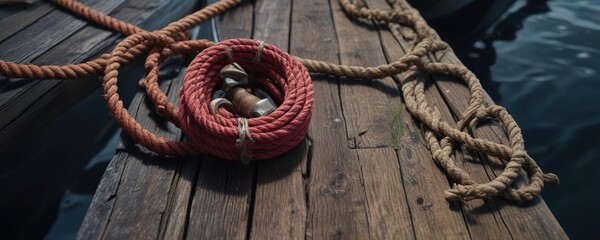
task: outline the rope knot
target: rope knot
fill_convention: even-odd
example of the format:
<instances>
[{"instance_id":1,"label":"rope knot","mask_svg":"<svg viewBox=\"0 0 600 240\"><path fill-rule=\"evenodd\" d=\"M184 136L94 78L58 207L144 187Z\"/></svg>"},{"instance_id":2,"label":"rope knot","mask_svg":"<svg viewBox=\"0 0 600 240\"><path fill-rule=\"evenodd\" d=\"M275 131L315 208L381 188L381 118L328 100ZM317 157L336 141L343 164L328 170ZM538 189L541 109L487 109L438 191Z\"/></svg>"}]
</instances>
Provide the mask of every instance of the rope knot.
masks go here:
<instances>
[{"instance_id":1,"label":"rope knot","mask_svg":"<svg viewBox=\"0 0 600 240\"><path fill-rule=\"evenodd\" d=\"M490 111L486 108L479 108L475 113L475 118L480 120L484 120L490 117Z\"/></svg>"},{"instance_id":2,"label":"rope knot","mask_svg":"<svg viewBox=\"0 0 600 240\"><path fill-rule=\"evenodd\" d=\"M229 62L233 62L233 56L232 49L229 47L225 47L223 53L226 55Z\"/></svg>"},{"instance_id":3,"label":"rope knot","mask_svg":"<svg viewBox=\"0 0 600 240\"><path fill-rule=\"evenodd\" d=\"M520 159L524 160L528 158L529 158L529 156L525 150L513 150L513 152L511 156L512 159Z\"/></svg>"},{"instance_id":4,"label":"rope knot","mask_svg":"<svg viewBox=\"0 0 600 240\"><path fill-rule=\"evenodd\" d=\"M260 63L262 58L263 52L263 50L265 43L264 41L258 41L258 48L255 56L253 60L256 64Z\"/></svg>"}]
</instances>

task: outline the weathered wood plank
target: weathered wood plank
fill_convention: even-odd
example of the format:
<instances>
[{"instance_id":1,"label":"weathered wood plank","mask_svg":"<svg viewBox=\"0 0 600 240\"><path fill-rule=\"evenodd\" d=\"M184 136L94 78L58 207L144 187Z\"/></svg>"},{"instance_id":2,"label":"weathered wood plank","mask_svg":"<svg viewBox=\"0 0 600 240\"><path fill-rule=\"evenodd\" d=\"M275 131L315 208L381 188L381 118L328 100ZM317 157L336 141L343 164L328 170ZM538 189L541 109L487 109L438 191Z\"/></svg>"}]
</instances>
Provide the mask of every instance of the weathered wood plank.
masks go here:
<instances>
[{"instance_id":1,"label":"weathered wood plank","mask_svg":"<svg viewBox=\"0 0 600 240\"><path fill-rule=\"evenodd\" d=\"M313 146L310 163L308 194L309 211L307 218L306 239L368 239L368 231L366 201L361 185L360 174L360 165L357 153L350 151L346 142L346 132L339 93L339 88L336 79L313 73L312 77L315 91L315 102L309 135L313 137ZM294 1L294 13L292 19L291 53L301 57L317 59L333 62L339 62L337 55L338 48L329 3L317 0L308 1Z\"/></svg>"},{"instance_id":2,"label":"weathered wood plank","mask_svg":"<svg viewBox=\"0 0 600 240\"><path fill-rule=\"evenodd\" d=\"M254 9L254 5L250 3L245 3L238 6L234 9L230 10L223 14L217 17L217 27L216 31L218 34L218 40L221 41L228 39L235 38L248 38L252 37L253 32L253 28L252 23L254 19L253 11ZM232 15L232 12L237 13Z\"/></svg>"},{"instance_id":3,"label":"weathered wood plank","mask_svg":"<svg viewBox=\"0 0 600 240\"><path fill-rule=\"evenodd\" d=\"M348 131L348 142L351 148L397 147L394 141L397 137L397 132L392 129L395 119L397 110L400 106L400 93L392 78L387 77L376 81L370 81L350 79L345 79L340 88L340 96L344 104L343 111ZM372 23L349 18L341 9L338 1L331 1L335 26L340 47L340 63L348 65L374 66L386 63L377 32Z\"/></svg>"},{"instance_id":4,"label":"weathered wood plank","mask_svg":"<svg viewBox=\"0 0 600 240\"><path fill-rule=\"evenodd\" d=\"M122 162L122 165L113 165L118 169L119 175L112 175L118 178L118 182L111 182L117 186L105 185L108 196L96 195L90 211L100 214L94 219L87 217L82 226L79 234L79 238L104 238L115 239L137 237L148 237L157 238L161 232L161 223L165 212L169 213L168 206L173 193L172 189L178 182L176 171L181 162L167 157L159 157L146 150L127 143L127 149L118 153L113 161ZM153 108L146 98L143 93L139 93L129 110L131 115L137 118L141 125L160 136L172 139L178 139L182 133L174 126L158 119L157 115L153 112ZM178 84L174 83L183 80L181 75L175 80L166 80L161 82L161 88L169 95L176 95L178 91ZM99 202L103 200L110 203Z\"/></svg>"},{"instance_id":5,"label":"weathered wood plank","mask_svg":"<svg viewBox=\"0 0 600 240\"><path fill-rule=\"evenodd\" d=\"M43 17L38 21L22 31L17 33L6 40L0 46L0 56L3 60L24 63L31 62L36 58L61 42L65 39L73 34L86 25L86 21L81 20L69 13L61 11L55 11ZM8 123L13 122L14 117L25 111L25 107L17 107L20 105L28 106L29 104L23 103L21 98L15 97L26 92L31 91L30 88L37 85L38 81L31 82L9 82L0 89L3 93L0 97L0 106L1 114L6 117L0 119L0 129L4 129ZM117 1L83 1L83 3L103 13L108 13L123 4L125 0Z\"/></svg>"},{"instance_id":6,"label":"weathered wood plank","mask_svg":"<svg viewBox=\"0 0 600 240\"><path fill-rule=\"evenodd\" d=\"M46 124L79 100L88 95L99 86L95 76L81 80L67 81L29 81L13 82L5 87L12 90L3 91L2 97L6 97L7 101L0 108L0 113L4 116L0 121L0 151L21 140L33 134ZM114 44L121 35L89 25L74 34L37 57L32 63L37 64L64 64L84 61L98 55ZM139 24L149 29L154 29L180 17L189 11L196 3L187 1L183 4L167 1L156 1L149 5L146 1L127 1L119 8L113 11L112 16L135 24Z\"/></svg>"},{"instance_id":7,"label":"weathered wood plank","mask_svg":"<svg viewBox=\"0 0 600 240\"><path fill-rule=\"evenodd\" d=\"M403 180L415 231L415 235L417 239L434 239L440 236L451 239L469 239L469 234L458 206L449 204L443 197L443 192L450 186L444 173L434 164L431 154L427 148L417 124L410 118L404 118L403 123L404 129L402 133L402 138L403 148L398 150L398 155L400 159ZM402 112L403 116L411 116L403 107Z\"/></svg>"},{"instance_id":8,"label":"weathered wood plank","mask_svg":"<svg viewBox=\"0 0 600 240\"><path fill-rule=\"evenodd\" d=\"M140 149L133 145L128 145L129 151L120 151L111 162L109 169L104 177L78 235L78 238L116 238L128 236L141 236L141 232L154 238L167 235L176 236L183 236L186 228L178 228L173 225L187 221L187 209L181 210L183 204L187 208L198 162L192 160L184 161L154 156L146 150ZM140 119L141 125L162 136L173 139L179 139L181 135L180 130L163 120L159 120L144 95L140 92L129 108L131 115ZM143 6L158 11L132 16L139 21L143 19L157 15L162 15L165 21L170 21L193 8L194 2L184 4L168 1L155 2L149 6L145 1L132 1L125 4L126 7L117 11L117 15L131 15L135 9ZM181 71L179 75L175 80L167 80L161 81L161 87L167 94L172 102L176 101L183 75ZM155 22L147 25L154 28L165 23ZM172 15L166 14L161 11L172 11ZM136 231L131 229L141 229Z\"/></svg>"},{"instance_id":9,"label":"weathered wood plank","mask_svg":"<svg viewBox=\"0 0 600 240\"><path fill-rule=\"evenodd\" d=\"M256 4L254 14L255 17L253 37L257 40L262 40L272 44L286 51L288 50L290 39L290 24L292 13L292 0L279 0L277 1L257 1Z\"/></svg>"},{"instance_id":10,"label":"weathered wood plank","mask_svg":"<svg viewBox=\"0 0 600 240\"><path fill-rule=\"evenodd\" d=\"M403 120L403 116L410 116L401 104L398 87L391 78L387 78L385 85L387 89L374 93L371 86L371 94L367 95L364 89L360 101L366 98L372 98L387 99L394 102L393 108L386 106L389 110L377 114L388 116L395 116L396 119L390 119L392 123L387 123L387 135L397 135L393 138L402 143L402 148L399 152L401 167L410 211L415 229L415 238L434 238L441 235L450 238L468 238L469 235L460 212L452 211L442 197L442 193L449 185L444 174L440 172L431 160L431 155L419 140L413 140L417 127L408 117ZM376 29L369 22L370 32L361 33L355 24L343 27L356 30L346 30L360 36L371 35L369 39L362 42L359 47L372 45L367 53L378 58L372 59L377 64L367 61L360 61L366 58L357 58L350 64L365 65L379 65L387 62L381 48L381 40ZM354 100L349 97L343 101L345 112L347 108L346 103ZM363 112L373 107L361 106ZM395 125L399 127L394 130L390 127ZM364 118L361 114L354 118ZM343 96L343 90L339 93ZM357 93L349 96L357 96Z\"/></svg>"},{"instance_id":11,"label":"weathered wood plank","mask_svg":"<svg viewBox=\"0 0 600 240\"><path fill-rule=\"evenodd\" d=\"M162 219L159 236L160 239L184 239L187 232L187 227L189 219L189 209L192 199L192 195L197 179L197 175L200 163L199 159L180 159L181 163L175 173L174 181L170 193L171 198L166 207L165 215Z\"/></svg>"},{"instance_id":12,"label":"weathered wood plank","mask_svg":"<svg viewBox=\"0 0 600 240\"><path fill-rule=\"evenodd\" d=\"M187 239L243 239L247 237L248 223L250 216L250 208L255 165L243 165L239 163L216 158L211 156L203 158L198 176L198 180L191 205L187 235Z\"/></svg>"},{"instance_id":13,"label":"weathered wood plank","mask_svg":"<svg viewBox=\"0 0 600 240\"><path fill-rule=\"evenodd\" d=\"M110 216L110 220L101 236L108 239L128 239L136 237L143 238L158 238L160 228L160 224L164 213L167 208L167 204L169 197L168 193L174 180L175 169L177 165L177 161L170 161L167 159L158 157L148 158L146 152L139 152L137 157L131 156L127 153L119 153L125 156L127 162L125 165L116 194L114 205Z\"/></svg>"},{"instance_id":14,"label":"weathered wood plank","mask_svg":"<svg viewBox=\"0 0 600 240\"><path fill-rule=\"evenodd\" d=\"M304 142L281 156L258 163L257 182L255 195L253 216L250 239L304 239L305 235L305 226L307 212L307 208L305 190L305 180L304 180L301 166L306 163L307 153L307 144Z\"/></svg>"},{"instance_id":15,"label":"weathered wood plank","mask_svg":"<svg viewBox=\"0 0 600 240\"><path fill-rule=\"evenodd\" d=\"M257 180L250 238L255 239L305 239L305 226L307 207L305 199L305 182L302 170L306 164L308 147L305 142L285 154L267 161L258 162ZM257 1L254 12L255 17L253 38L267 42L287 51L289 46L290 26L292 6L292 1L284 0L280 1Z\"/></svg>"},{"instance_id":16,"label":"weathered wood plank","mask_svg":"<svg viewBox=\"0 0 600 240\"><path fill-rule=\"evenodd\" d=\"M4 17L0 17L0 26L3 26L3 31L0 32L0 43L15 33L27 27L36 21L43 16L47 14L56 8L54 4L52 3L41 1L29 6L28 5L16 4L6 7L3 6L3 8L9 8L8 11L19 11L12 14L10 14Z\"/></svg>"},{"instance_id":17,"label":"weathered wood plank","mask_svg":"<svg viewBox=\"0 0 600 240\"><path fill-rule=\"evenodd\" d=\"M206 155L202 161L199 174L190 209L189 223L186 238L191 239L242 239L248 237L252 212L253 186L255 184L256 164L242 165L238 162L233 162ZM252 27L254 5L250 3L245 3L229 11L219 18L217 23L218 40L233 38L250 38L252 33Z\"/></svg>"},{"instance_id":18,"label":"weathered wood plank","mask_svg":"<svg viewBox=\"0 0 600 240\"><path fill-rule=\"evenodd\" d=\"M178 158L179 163L175 172L174 179L168 193L169 197L165 210L164 215L161 219L159 230L160 230L158 238L163 239L183 239L187 232L187 224L189 220L189 208L191 204L193 191L196 184L199 167L200 163L199 159L190 158L192 159ZM169 101L177 106L178 102L179 91L183 82L182 76L186 68L179 69L179 78L170 86L168 94ZM182 139L183 137L180 130L176 130L177 138ZM172 159L165 159L168 161Z\"/></svg>"},{"instance_id":19,"label":"weathered wood plank","mask_svg":"<svg viewBox=\"0 0 600 240\"><path fill-rule=\"evenodd\" d=\"M29 62L38 56L42 54L52 47L56 45L86 25L87 21L79 18L71 13L57 10L43 17L27 28L13 35L0 44L0 57L6 61L21 62ZM80 2L102 13L108 14L123 4L126 0L106 1L102 1L84 0Z\"/></svg>"},{"instance_id":20,"label":"weathered wood plank","mask_svg":"<svg viewBox=\"0 0 600 240\"><path fill-rule=\"evenodd\" d=\"M358 153L361 164L361 172L368 210L368 220L369 234L371 239L414 239L414 227L412 223L411 216L404 189L398 157L395 150L390 148L379 148L375 149L362 149L354 150Z\"/></svg>"},{"instance_id":21,"label":"weathered wood plank","mask_svg":"<svg viewBox=\"0 0 600 240\"><path fill-rule=\"evenodd\" d=\"M126 161L123 155L117 154L110 162L99 184L89 209L88 210L77 235L77 239L100 239L102 236L110 219L112 210L120 181Z\"/></svg>"}]
</instances>

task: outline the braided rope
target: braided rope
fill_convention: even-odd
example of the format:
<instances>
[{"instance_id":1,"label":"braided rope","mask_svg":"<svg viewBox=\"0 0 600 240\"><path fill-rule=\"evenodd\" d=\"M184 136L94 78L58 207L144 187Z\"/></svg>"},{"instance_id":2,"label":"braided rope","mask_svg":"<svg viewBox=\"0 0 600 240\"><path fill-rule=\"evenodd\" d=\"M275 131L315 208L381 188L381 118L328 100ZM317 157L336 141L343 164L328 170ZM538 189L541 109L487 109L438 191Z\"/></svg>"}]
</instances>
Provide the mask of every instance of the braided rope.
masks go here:
<instances>
[{"instance_id":1,"label":"braided rope","mask_svg":"<svg viewBox=\"0 0 600 240\"><path fill-rule=\"evenodd\" d=\"M235 140L242 136L252 140L252 159L270 158L281 154L300 142L306 133L313 99L312 85L307 70L337 76L366 79L381 78L407 72L413 74L419 71L452 75L464 81L471 94L469 105L455 127L442 120L440 114L426 100L424 82L416 78L409 77L401 82L401 88L408 111L425 125L425 139L434 159L458 184L444 193L447 200L467 200L500 196L519 202L529 201L539 194L545 183L558 184L558 177L553 174L544 174L531 157L526 153L520 128L507 111L498 105L484 103L484 90L475 75L463 66L427 61L427 55L443 51L450 51L448 47L405 0L388 0L393 10L370 9L345 0L339 0L343 10L352 17L387 23L394 36L407 36L416 41L414 48L398 60L388 64L372 67L339 65L320 61L293 57L269 44L264 44L248 39L234 39L216 44L206 40L188 40L187 30L239 4L242 0L222 0L170 24L164 28L153 32L148 32L138 27L103 14L73 0L55 0L56 3L89 20L128 36L109 53L85 63L61 66L41 66L0 61L0 73L10 78L75 79L93 75L103 75L104 98L112 115L130 137L141 145L161 155L194 156L207 152L228 159L240 159L240 153ZM233 114L221 109L214 115L209 113L210 94L218 81L217 73L220 68L233 61L238 62L258 79L269 79L273 81L257 81L259 85L270 92L280 104L276 111L266 116L248 119L241 124ZM158 113L178 125L191 141L179 142L161 138L146 130L130 116L119 97L117 85L119 67L146 53L146 77L142 82ZM501 175L487 183L477 183L462 169L455 165L452 155L455 143L506 161L506 166ZM192 56L198 54L187 70L180 96L180 109L176 109L157 85L159 64L173 54ZM463 130L483 119L495 119L502 122L509 138L509 146L474 137ZM516 189L511 186L522 169L528 175L528 185ZM400 25L410 27L414 32L400 32Z\"/></svg>"}]
</instances>

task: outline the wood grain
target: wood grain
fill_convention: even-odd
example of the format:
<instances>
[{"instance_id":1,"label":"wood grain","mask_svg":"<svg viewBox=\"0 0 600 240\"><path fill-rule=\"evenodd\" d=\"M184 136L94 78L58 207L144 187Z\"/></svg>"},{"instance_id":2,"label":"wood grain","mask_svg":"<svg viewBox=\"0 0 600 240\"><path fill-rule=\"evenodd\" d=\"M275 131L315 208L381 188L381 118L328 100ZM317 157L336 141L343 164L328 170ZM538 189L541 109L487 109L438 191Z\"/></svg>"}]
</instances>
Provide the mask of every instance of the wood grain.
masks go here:
<instances>
[{"instance_id":1,"label":"wood grain","mask_svg":"<svg viewBox=\"0 0 600 240\"><path fill-rule=\"evenodd\" d=\"M308 210L306 239L363 239L368 238L367 209L364 192L361 186L360 164L357 153L350 151L346 142L346 131L339 93L338 83L336 79L316 74L312 74L315 92L315 101L309 134L312 138L312 151L310 159L308 190ZM294 1L294 9L290 47L292 54L302 57L317 59L333 62L339 62L337 55L338 47L329 4L323 1L311 0L309 1Z\"/></svg>"},{"instance_id":2,"label":"wood grain","mask_svg":"<svg viewBox=\"0 0 600 240\"><path fill-rule=\"evenodd\" d=\"M403 130L401 136L402 148L397 151L400 162L400 167L402 172L402 176L415 233L416 239L435 239L441 236L450 239L469 239L469 232L465 223L459 206L448 203L443 197L443 191L451 187L446 176L435 164L430 153L425 144L419 123L416 123L411 117L402 118L403 124ZM406 109L402 107L401 112L403 116L410 116Z\"/></svg>"},{"instance_id":3,"label":"wood grain","mask_svg":"<svg viewBox=\"0 0 600 240\"><path fill-rule=\"evenodd\" d=\"M16 13L8 15L10 13L8 12L6 17L0 17L0 26L3 26L3 31L0 32L0 43L6 39L11 36L15 33L29 26L40 18L57 8L56 5L48 2L38 2L34 4L29 6L25 5L17 4L12 5L12 9L8 11L18 11ZM6 7L4 5L3 8L11 8L11 6ZM16 10L21 7L20 11Z\"/></svg>"},{"instance_id":4,"label":"wood grain","mask_svg":"<svg viewBox=\"0 0 600 240\"><path fill-rule=\"evenodd\" d=\"M400 93L391 77L381 79L365 80L341 79L340 96L343 103L343 110L348 132L348 143L351 148L397 147L397 131L393 130L393 125L399 121L397 113L400 106ZM340 50L339 55L341 63L348 65L375 66L387 63L382 50L377 31L371 22L360 21L351 19L343 12L337 1L332 1L333 15Z\"/></svg>"},{"instance_id":5,"label":"wood grain","mask_svg":"<svg viewBox=\"0 0 600 240\"><path fill-rule=\"evenodd\" d=\"M209 156L202 159L198 180L193 197L193 201L190 207L190 214L186 239L242 239L246 238L249 225L253 181L255 165L246 165Z\"/></svg>"},{"instance_id":6,"label":"wood grain","mask_svg":"<svg viewBox=\"0 0 600 240\"><path fill-rule=\"evenodd\" d=\"M0 114L4 116L0 120L0 151L29 137L67 109L99 87L96 76L74 81L27 81L19 80L7 82L0 87ZM88 25L55 45L47 46L49 49L35 53L34 64L59 64L76 63L90 59L105 51L116 42L121 35L101 29L93 25ZM122 6L112 12L112 16L122 20L141 25L149 29L154 29L180 17L194 6L194 2L186 1L182 4L177 1L156 1L149 5L147 1L131 0L118 6ZM26 30L18 33L25 36L16 35L10 38L24 38L35 33L32 26ZM36 44L33 42L25 41L19 45ZM66 31L65 35L72 29L64 29L57 32ZM4 42L1 46L12 43ZM5 56L0 50L0 57ZM32 59L22 59L26 62ZM49 28L45 25L40 28ZM133 94L124 93L125 96ZM53 27L61 28L61 25ZM48 40L49 44L54 41ZM53 15L49 13L46 17Z\"/></svg>"},{"instance_id":7,"label":"wood grain","mask_svg":"<svg viewBox=\"0 0 600 240\"><path fill-rule=\"evenodd\" d=\"M75 180L86 164L97 152L105 147L117 128L113 120L106 111L106 107L98 88L98 82L95 77L86 80L63 82L38 82L45 86L52 86L47 88L52 94L42 91L31 91L38 88L29 88L10 106L0 107L3 121L11 117L6 111L18 109L27 109L1 131L2 167L0 185L13 185L17 180L22 183L18 187L4 188L7 194L29 198L29 200L15 198L9 201L2 201L3 216L10 221L17 222L29 218L31 222L43 222L54 218L62 194ZM37 63L63 63L71 61L78 62L104 51L117 40L118 35L101 29L89 23L47 50L40 51L33 61ZM116 17L139 24L160 25L180 16L190 10L191 5L175 1L159 1L150 5L144 1L115 1L121 2L115 10L111 10ZM129 66L121 69L123 84L120 84L121 96L127 104L131 101L131 89L137 88L137 81L142 74L142 69ZM27 87L35 81L8 80L2 79L2 87ZM16 219L3 210L20 205L19 209L27 209L27 212L20 211ZM162 13L163 18L151 18L162 11L172 10L174 5L185 8L166 14ZM32 233L45 231L45 227L35 226L24 230ZM73 31L68 29L53 29L57 31ZM93 96L87 96L95 90ZM19 228L12 228L15 233ZM21 238L29 235L20 234ZM27 98L31 100L20 101Z\"/></svg>"},{"instance_id":8,"label":"wood grain","mask_svg":"<svg viewBox=\"0 0 600 240\"><path fill-rule=\"evenodd\" d=\"M306 143L302 143L285 154L266 161L258 162L257 180L250 238L255 239L305 239L305 221L306 223L307 205L305 199L305 181L302 170L306 164L308 148ZM279 1L261 1L256 3L254 14L255 18L253 38L267 42L287 51L289 47L290 25L292 10L292 1L287 0Z\"/></svg>"},{"instance_id":9,"label":"wood grain","mask_svg":"<svg viewBox=\"0 0 600 240\"><path fill-rule=\"evenodd\" d=\"M184 167L179 165L189 165L177 160L166 157L159 157L147 150L125 141L127 147L116 155L111 164L113 171L106 172L119 181L107 181L105 186L102 182L98 189L102 195L96 194L89 211L95 214L85 218L78 236L80 238L106 238L113 239L117 238L146 237L157 238L161 231L163 214L170 211L169 207L174 190L180 180L179 175L188 176L175 172L180 171ZM139 93L134 100L129 108L130 114L138 119L141 125L160 136L172 139L178 139L182 133L175 126L162 120L155 114L152 106L145 98L144 94ZM159 86L170 96L178 94L178 84L183 76L179 76L177 80L163 80Z\"/></svg>"},{"instance_id":10,"label":"wood grain","mask_svg":"<svg viewBox=\"0 0 600 240\"><path fill-rule=\"evenodd\" d=\"M361 164L361 172L368 210L368 220L369 234L371 239L414 239L414 234L413 225L403 184L399 162L395 150L390 148L377 148L375 149L359 149L355 150L358 154Z\"/></svg>"},{"instance_id":11,"label":"wood grain","mask_svg":"<svg viewBox=\"0 0 600 240\"><path fill-rule=\"evenodd\" d=\"M256 164L243 165L238 162L229 161L206 155L202 160L196 186L194 190L192 203L189 210L190 214L186 239L242 239L247 238L251 224L254 189L256 178ZM217 20L218 31L220 40L232 38L251 38L254 5L247 3L230 10ZM238 21L228 21L234 18Z\"/></svg>"},{"instance_id":12,"label":"wood grain","mask_svg":"<svg viewBox=\"0 0 600 240\"><path fill-rule=\"evenodd\" d=\"M21 63L29 63L79 30L86 25L86 21L78 19L71 14L61 11L55 11L43 17L38 21L27 28L18 32L0 44L0 56L3 60ZM13 81L5 83L0 88L2 95L0 95L0 114L6 117L0 118L0 129L5 129L9 123L14 122L15 118L24 112L32 101L36 101L39 96L32 88L40 83L39 81ZM119 1L84 1L81 2L103 13L108 13L120 6L126 1L121 0ZM29 101L25 101L23 95L28 97ZM54 55L54 59L62 59ZM73 44L68 46L72 48Z\"/></svg>"}]
</instances>

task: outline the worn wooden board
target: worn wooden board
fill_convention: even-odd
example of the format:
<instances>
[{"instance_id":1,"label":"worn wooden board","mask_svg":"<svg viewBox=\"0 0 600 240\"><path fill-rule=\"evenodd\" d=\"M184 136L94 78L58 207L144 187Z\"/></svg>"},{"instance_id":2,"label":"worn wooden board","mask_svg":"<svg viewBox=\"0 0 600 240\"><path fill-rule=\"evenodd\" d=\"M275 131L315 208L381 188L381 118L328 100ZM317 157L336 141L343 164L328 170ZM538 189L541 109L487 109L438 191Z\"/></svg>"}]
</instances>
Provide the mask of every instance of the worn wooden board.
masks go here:
<instances>
[{"instance_id":1,"label":"worn wooden board","mask_svg":"<svg viewBox=\"0 0 600 240\"><path fill-rule=\"evenodd\" d=\"M361 173L368 211L368 218L369 235L371 239L414 239L415 235L414 229L418 227L414 225L411 216L411 211L408 206L407 198L404 189L398 157L395 150L390 148L378 148L374 149L361 149L357 150L361 165Z\"/></svg>"},{"instance_id":2,"label":"worn wooden board","mask_svg":"<svg viewBox=\"0 0 600 240\"><path fill-rule=\"evenodd\" d=\"M305 239L305 226L307 211L307 205L305 199L305 181L302 169L306 167L308 147L306 143L302 143L297 147L284 155L265 161L258 162L257 179L255 189L252 222L250 237L254 239ZM256 2L254 13L253 38L265 41L289 52L292 0L285 0L274 3L265 1Z\"/></svg>"},{"instance_id":3,"label":"worn wooden board","mask_svg":"<svg viewBox=\"0 0 600 240\"><path fill-rule=\"evenodd\" d=\"M93 58L108 50L116 42L120 35L98 27L83 20L79 20L67 12L60 10L58 14L53 11L25 29L12 36L0 45L0 57L11 61L39 64L59 64L76 63ZM29 137L71 106L89 94L99 86L97 78L92 77L80 80L56 81L5 81L0 87L0 116L0 147L1 151ZM187 1L183 4L171 1L156 1L149 5L146 1L110 1L99 6L91 5L96 9L101 10L108 7L98 8L105 5L110 6L111 15L117 18L140 25L148 29L155 29L182 16L182 14L189 11L196 3ZM61 35L57 38L52 37L49 33ZM46 35L46 39L33 38ZM43 44L36 43L39 39ZM26 46L36 46L30 49Z\"/></svg>"},{"instance_id":4,"label":"worn wooden board","mask_svg":"<svg viewBox=\"0 0 600 240\"><path fill-rule=\"evenodd\" d=\"M0 120L10 124L0 130L0 185L7 196L20 196L0 201L0 207L3 217L2 223L11 221L15 226L1 224L11 230L4 233L8 239L14 234L23 238L42 238L31 234L41 234L49 228L58 211L61 197L65 190L73 184L91 158L109 143L117 128L107 111L98 88L99 84L96 78L84 79L85 80L40 82L0 79L0 98L8 97L12 91L23 90L17 100L10 99L10 104L0 106ZM39 64L79 62L105 51L118 39L118 35L81 20L70 20L83 22L84 26L74 30L58 26L46 25L45 30L64 31L67 37L46 49L40 50L32 61ZM147 26L157 27L181 16L193 6L194 2L158 1L151 5L144 1L114 1L103 5L119 3L111 12L113 16ZM139 63L137 68L131 65L121 70L123 84L120 84L121 95L127 105L131 100L132 90L137 88L137 81L143 70ZM31 28L40 21L34 21L29 26L16 32L15 36L23 37L33 35ZM10 40L17 44L37 44L33 42ZM26 110L16 115L7 113L19 109ZM37 17L43 20L54 12ZM66 11L61 10L64 16L71 16ZM44 4L55 5L45 0ZM30 10L23 9L19 14ZM155 18L161 14L164 18ZM27 31L28 35L19 35ZM21 182L17 187L14 182ZM41 33L39 25L36 30ZM5 58L2 51L0 57Z\"/></svg>"},{"instance_id":5,"label":"worn wooden board","mask_svg":"<svg viewBox=\"0 0 600 240\"><path fill-rule=\"evenodd\" d=\"M347 137L339 92L338 79L326 77L317 74L312 76L315 92L315 102L310 129L310 134L313 146L310 161L309 179L307 188L308 210L306 237L310 239L363 239L368 238L367 209L365 196L361 186L360 164L357 153L350 150L346 141ZM338 43L328 2L314 1L294 1L291 44L291 53L298 56L323 60L336 63L340 61L337 55Z\"/></svg>"},{"instance_id":6,"label":"worn wooden board","mask_svg":"<svg viewBox=\"0 0 600 240\"><path fill-rule=\"evenodd\" d=\"M6 9L5 16L0 16L0 26L3 26L3 30L0 34L0 42L11 36L15 33L25 28L33 23L56 8L55 5L49 2L38 2L31 6L20 4L12 4L8 6L3 6L3 10Z\"/></svg>"},{"instance_id":7,"label":"worn wooden board","mask_svg":"<svg viewBox=\"0 0 600 240\"><path fill-rule=\"evenodd\" d=\"M400 93L393 80L389 77L375 81L345 79L340 86L340 97L344 104L344 112L348 133L348 143L351 148L395 147L399 144L395 142L398 132L393 130L394 123L398 121L397 113L400 106ZM342 11L338 1L331 1L334 22L339 44L339 56L341 64L352 65L375 66L387 63L380 44L376 29L371 22L351 19Z\"/></svg>"},{"instance_id":8,"label":"worn wooden board","mask_svg":"<svg viewBox=\"0 0 600 240\"><path fill-rule=\"evenodd\" d=\"M11 36L0 44L0 57L5 60L20 63L32 63L42 64L34 61L38 57L57 45L70 36L77 32L86 25L86 21L78 19L73 15L63 11L55 10L41 18L33 24ZM31 105L39 99L43 92L47 91L58 83L48 83L37 81L7 81L0 88L0 112L3 116L0 120L0 134L2 141L8 141L5 139L13 139L17 132L27 128L22 125L29 126L24 121L20 121L19 116L28 115L32 115L41 111L31 111L27 112ZM121 5L126 1L120 1L109 1L105 2L91 1L84 1L83 3L88 4L92 7L104 13L109 13ZM54 55L52 58L56 61L64 58ZM6 142L2 142L0 146L5 147L7 146ZM63 45L63 48L67 46L72 49L74 45ZM84 59L73 59L77 62ZM60 52L62 57L65 52ZM94 56L90 54L87 58ZM51 112L51 108L46 110ZM43 86L39 88L35 86Z\"/></svg>"},{"instance_id":9,"label":"worn wooden board","mask_svg":"<svg viewBox=\"0 0 600 240\"><path fill-rule=\"evenodd\" d=\"M118 181L103 181L98 188L102 194L95 194L92 206L89 211L92 215L86 217L79 233L79 238L125 238L135 236L142 236L131 230L137 229L148 237L152 236L156 237L160 234L159 227L162 222L161 212L168 212L168 204L172 194L160 194L170 192L171 189L177 186L176 170L181 171L182 167L177 166L181 164L189 168L191 164L184 164L183 161L156 156L147 150L132 145L125 140L123 145L111 163L106 174L113 174ZM140 124L161 136L172 139L179 139L180 131L172 125L159 120L153 109L142 93L138 93L129 110L133 116L139 116ZM179 81L165 80L161 82L161 89L165 90L169 95L175 95L178 91L181 75ZM128 216L137 216L132 219Z\"/></svg>"}]
</instances>

